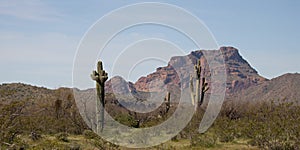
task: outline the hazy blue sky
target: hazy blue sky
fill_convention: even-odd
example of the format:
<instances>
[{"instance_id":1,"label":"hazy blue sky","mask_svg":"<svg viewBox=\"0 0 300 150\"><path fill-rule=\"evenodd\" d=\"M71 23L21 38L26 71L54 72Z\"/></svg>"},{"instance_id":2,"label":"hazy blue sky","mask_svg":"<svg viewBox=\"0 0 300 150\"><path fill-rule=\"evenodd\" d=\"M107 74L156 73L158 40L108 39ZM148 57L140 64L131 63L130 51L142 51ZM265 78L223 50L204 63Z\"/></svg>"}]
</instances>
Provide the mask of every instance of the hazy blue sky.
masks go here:
<instances>
[{"instance_id":1,"label":"hazy blue sky","mask_svg":"<svg viewBox=\"0 0 300 150\"><path fill-rule=\"evenodd\" d=\"M21 82L53 88L72 85L72 68L76 50L80 40L91 25L104 15L119 7L144 1L132 1L117 0L109 1L87 0L74 0L70 1L52 0L0 0L0 49L1 53L0 58L0 83L15 82ZM300 72L300 50L298 44L300 41L300 1L296 0L267 0L263 1L259 0L244 1L238 0L227 0L210 1L190 0L186 1L180 0L162 0L160 1L153 1L172 4L183 8L195 15L204 22L212 33L220 46L233 46L239 49L242 56L263 76L268 78L272 78L288 72ZM164 30L167 33L157 33L155 27L146 27L144 28L140 27L123 33L119 36L128 39L133 39L137 36L142 37L151 35L176 41L176 37L166 37L170 31ZM150 68L136 73L139 74L146 74L154 70L154 68ZM186 51L191 51L193 46L186 46ZM107 64L107 69L109 73L111 64ZM117 48L113 44L111 48ZM125 46L126 42L120 44ZM132 81L136 78L132 76Z\"/></svg>"}]
</instances>

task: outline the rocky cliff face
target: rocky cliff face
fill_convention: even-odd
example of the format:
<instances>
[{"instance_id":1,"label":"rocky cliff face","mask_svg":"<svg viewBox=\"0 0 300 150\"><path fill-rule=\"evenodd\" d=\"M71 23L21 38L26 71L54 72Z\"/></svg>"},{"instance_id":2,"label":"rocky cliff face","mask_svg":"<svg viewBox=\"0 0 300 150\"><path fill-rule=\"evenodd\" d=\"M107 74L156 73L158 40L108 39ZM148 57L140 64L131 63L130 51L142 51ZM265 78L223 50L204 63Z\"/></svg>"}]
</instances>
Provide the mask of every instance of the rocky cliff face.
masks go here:
<instances>
[{"instance_id":1,"label":"rocky cliff face","mask_svg":"<svg viewBox=\"0 0 300 150\"><path fill-rule=\"evenodd\" d=\"M185 68L189 65L188 61L192 61L192 64L196 64L197 60L200 59L205 69L204 73L210 82L209 76L210 72L209 67L203 54L204 52L209 53L213 53L214 51L199 50L197 51L192 51L189 55L185 56L180 56L172 57L170 61L166 67L157 68L156 72L150 74L145 77L141 77L134 85L135 89L139 91L146 91L150 90L156 91L160 91L161 88L166 88L172 85L180 86L180 79L187 80L191 72ZM224 57L225 64L227 76L227 92L230 93L243 89L250 87L250 86L262 83L268 79L266 79L258 75L257 71L251 67L247 61L243 59L236 48L232 47L222 47L217 51L221 51ZM150 86L148 89L147 86L148 84L155 80L159 80L164 81L166 87L156 86ZM176 72L178 70L182 72L181 74L182 78L180 78ZM188 85L183 85L181 86L185 87ZM176 68L176 70L173 69Z\"/></svg>"},{"instance_id":2,"label":"rocky cliff face","mask_svg":"<svg viewBox=\"0 0 300 150\"><path fill-rule=\"evenodd\" d=\"M112 81L114 81L113 86L118 93L125 93L138 91L147 92L159 92L163 89L172 89L181 87L184 88L188 87L189 76L193 73L193 65L196 64L197 60L200 59L205 71L204 70L204 75L210 84L210 70L215 71L219 70L215 68L210 69L207 60L204 56L210 57L210 54L215 53L222 53L224 58L227 77L226 87L227 91L227 95L249 87L253 85L258 85L268 80L258 75L256 70L251 67L247 61L243 59L236 48L232 47L222 47L218 50L200 50L194 51L189 54L185 56L176 56L171 58L167 66L157 68L156 71L144 77L139 78L137 82L133 83L129 83L119 77L113 78L106 84L108 91L112 91ZM214 58L212 59L216 60L219 58Z\"/></svg>"},{"instance_id":3,"label":"rocky cliff face","mask_svg":"<svg viewBox=\"0 0 300 150\"><path fill-rule=\"evenodd\" d=\"M251 67L249 63L241 57L237 49L232 47L221 47L220 49L224 56L225 63L226 67L227 77L227 92L231 93L239 91L243 89L245 89L253 85L257 85L265 82L267 79L259 75L255 69Z\"/></svg>"},{"instance_id":4,"label":"rocky cliff face","mask_svg":"<svg viewBox=\"0 0 300 150\"><path fill-rule=\"evenodd\" d=\"M126 95L132 92L136 91L135 86L134 88L133 83L129 82L128 82L121 77L119 76L115 76L105 83L105 91L108 93L113 93L122 95Z\"/></svg>"}]
</instances>

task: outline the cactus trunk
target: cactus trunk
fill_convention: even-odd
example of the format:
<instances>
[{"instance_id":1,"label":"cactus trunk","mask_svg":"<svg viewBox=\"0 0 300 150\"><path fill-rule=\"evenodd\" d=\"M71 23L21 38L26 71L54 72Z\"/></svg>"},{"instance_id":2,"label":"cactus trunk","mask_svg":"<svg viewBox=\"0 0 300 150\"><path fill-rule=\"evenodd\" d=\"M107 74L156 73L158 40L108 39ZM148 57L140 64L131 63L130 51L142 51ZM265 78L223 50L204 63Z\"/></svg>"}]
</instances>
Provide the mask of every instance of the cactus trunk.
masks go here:
<instances>
[{"instance_id":1,"label":"cactus trunk","mask_svg":"<svg viewBox=\"0 0 300 150\"><path fill-rule=\"evenodd\" d=\"M191 95L192 103L195 107L195 109L196 109L202 105L204 99L205 93L208 89L208 84L206 82L204 77L202 77L202 81L200 77L204 75L202 73L201 75L202 69L200 60L199 58L197 65L194 66L194 68L196 79L196 86L194 90L194 84L193 86L194 78L192 74L190 77L190 85ZM201 89L201 93L200 94L200 89ZM201 88L200 87L201 84Z\"/></svg>"},{"instance_id":2,"label":"cactus trunk","mask_svg":"<svg viewBox=\"0 0 300 150\"><path fill-rule=\"evenodd\" d=\"M91 78L96 81L96 90L97 94L96 107L96 132L99 133L103 131L104 125L104 118L105 100L105 82L108 78L107 74L103 69L102 63L100 60L97 65L97 71L93 71L92 75L91 73Z\"/></svg>"},{"instance_id":3,"label":"cactus trunk","mask_svg":"<svg viewBox=\"0 0 300 150\"><path fill-rule=\"evenodd\" d=\"M164 113L168 113L169 110L171 106L171 101L170 103L171 100L170 96L170 92L167 92L165 99L166 108L166 112Z\"/></svg>"}]
</instances>

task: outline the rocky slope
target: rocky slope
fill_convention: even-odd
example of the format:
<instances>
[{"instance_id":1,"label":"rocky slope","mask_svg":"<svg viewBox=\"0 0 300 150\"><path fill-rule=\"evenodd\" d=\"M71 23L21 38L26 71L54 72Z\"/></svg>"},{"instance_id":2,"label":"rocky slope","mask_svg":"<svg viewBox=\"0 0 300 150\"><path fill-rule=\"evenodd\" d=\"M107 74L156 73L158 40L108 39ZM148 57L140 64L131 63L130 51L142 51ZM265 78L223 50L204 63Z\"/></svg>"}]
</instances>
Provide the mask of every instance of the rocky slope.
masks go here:
<instances>
[{"instance_id":1,"label":"rocky slope","mask_svg":"<svg viewBox=\"0 0 300 150\"><path fill-rule=\"evenodd\" d=\"M55 97L56 95L54 90L50 90L42 87L38 87L25 84L21 83L13 83L9 84L4 84L0 85L0 103L2 104L6 104L10 103L14 101L20 101L24 100L33 101L38 100L44 102L45 102L50 99L52 100L53 98L55 101Z\"/></svg>"},{"instance_id":2,"label":"rocky slope","mask_svg":"<svg viewBox=\"0 0 300 150\"><path fill-rule=\"evenodd\" d=\"M298 92L300 88L300 75L299 73L295 73L293 74L289 73L272 79L271 80L260 85L252 86L239 92L240 93L235 93L231 98L232 100L241 101L248 101L248 102L265 100L270 101L270 100L274 101L283 100L296 102L300 103L300 93Z\"/></svg>"},{"instance_id":3,"label":"rocky slope","mask_svg":"<svg viewBox=\"0 0 300 150\"><path fill-rule=\"evenodd\" d=\"M240 90L245 89L253 85L258 85L268 80L261 76L260 76L255 69L251 67L249 63L241 56L236 48L232 47L222 47L218 50L200 50L194 51L189 54L185 56L176 56L172 57L167 66L157 68L156 71L144 77L139 78L137 82L133 83L128 83L120 77L115 77L106 83L106 88L108 92L126 93L139 91L148 92L159 92L165 89L170 89L178 88L181 86L184 88L188 86L189 77L193 70L187 68L193 67L194 64L196 64L197 60L200 59L205 69L204 75L210 83L210 69L205 57L204 52L208 56L213 53L217 53L221 52L224 57L225 65L227 76L227 80L226 84L227 94L231 94Z\"/></svg>"}]
</instances>

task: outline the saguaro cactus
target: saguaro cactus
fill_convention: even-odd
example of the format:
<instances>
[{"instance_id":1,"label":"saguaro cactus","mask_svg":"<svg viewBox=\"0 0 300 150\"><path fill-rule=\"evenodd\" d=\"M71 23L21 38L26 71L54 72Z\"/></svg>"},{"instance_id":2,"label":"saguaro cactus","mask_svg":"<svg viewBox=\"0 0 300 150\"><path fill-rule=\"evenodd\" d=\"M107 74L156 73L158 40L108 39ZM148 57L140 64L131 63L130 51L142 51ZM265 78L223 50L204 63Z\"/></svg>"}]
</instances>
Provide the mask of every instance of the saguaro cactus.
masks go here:
<instances>
[{"instance_id":1,"label":"saguaro cactus","mask_svg":"<svg viewBox=\"0 0 300 150\"><path fill-rule=\"evenodd\" d=\"M61 110L62 108L62 100L58 99L54 102L56 103L54 105L55 109L56 119L59 119Z\"/></svg>"},{"instance_id":2,"label":"saguaro cactus","mask_svg":"<svg viewBox=\"0 0 300 150\"><path fill-rule=\"evenodd\" d=\"M171 102L170 93L171 92L167 92L167 93L164 99L164 102L166 106L166 112L167 114L170 108L171 104L170 100Z\"/></svg>"},{"instance_id":3,"label":"saguaro cactus","mask_svg":"<svg viewBox=\"0 0 300 150\"><path fill-rule=\"evenodd\" d=\"M202 75L203 77L203 74L201 74L202 70L200 59L199 58L197 65L194 66L194 68L196 79L196 91L194 91L193 80L194 78L192 74L190 77L190 88L191 92L192 104L195 105L195 109L198 107L196 107L198 104L199 108L202 104L204 99L205 93L209 88L204 77L201 78ZM201 86L201 94L200 91L200 84Z\"/></svg>"},{"instance_id":4,"label":"saguaro cactus","mask_svg":"<svg viewBox=\"0 0 300 150\"><path fill-rule=\"evenodd\" d=\"M104 100L105 93L105 89L104 91L105 86L105 82L108 78L108 74L103 69L102 62L100 61L98 61L97 67L97 71L93 71L91 75L92 80L96 81L97 101L96 99L96 122L97 128L96 126L97 133L99 133L103 131L104 125L104 117L105 99Z\"/></svg>"}]
</instances>

